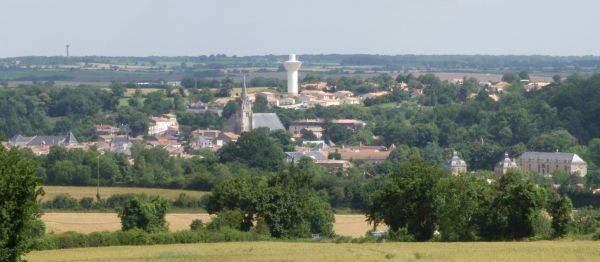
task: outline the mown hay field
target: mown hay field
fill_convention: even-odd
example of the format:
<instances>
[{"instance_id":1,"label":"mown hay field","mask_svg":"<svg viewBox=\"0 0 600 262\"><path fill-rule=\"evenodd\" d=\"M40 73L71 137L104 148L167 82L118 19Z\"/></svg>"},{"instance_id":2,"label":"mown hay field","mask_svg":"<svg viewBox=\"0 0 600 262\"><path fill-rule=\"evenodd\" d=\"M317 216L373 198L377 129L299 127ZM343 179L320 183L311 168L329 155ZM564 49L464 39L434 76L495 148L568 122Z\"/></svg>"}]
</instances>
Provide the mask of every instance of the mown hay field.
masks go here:
<instances>
[{"instance_id":1,"label":"mown hay field","mask_svg":"<svg viewBox=\"0 0 600 262\"><path fill-rule=\"evenodd\" d=\"M115 194L126 194L130 193L152 195L158 195L172 200L177 198L179 194L184 193L192 197L198 198L208 192L199 191L175 189L142 188L136 187L100 187L100 196L105 199ZM80 199L84 197L90 197L95 198L96 196L97 188L92 186L88 187L80 186L49 186L45 185L43 188L45 192L45 195L41 197L42 201L50 200L57 195L66 193L75 198Z\"/></svg>"},{"instance_id":2,"label":"mown hay field","mask_svg":"<svg viewBox=\"0 0 600 262\"><path fill-rule=\"evenodd\" d=\"M222 243L187 244L144 246L127 246L92 248L40 251L33 251L25 257L30 261L312 261L467 261L597 261L600 256L600 242L586 241L539 241L535 242L478 242L456 243L375 243L353 244L269 242L244 242Z\"/></svg>"},{"instance_id":3,"label":"mown hay field","mask_svg":"<svg viewBox=\"0 0 600 262\"><path fill-rule=\"evenodd\" d=\"M46 226L46 232L62 233L69 231L73 231L83 233L89 233L99 231L115 231L121 228L120 220L116 213L46 213L41 217ZM334 231L340 235L356 237L364 236L366 232L372 228L365 220L365 215L335 215ZM184 230L188 229L193 219L201 219L205 224L211 220L211 216L205 213L198 213L196 214L167 214L166 219L169 225L170 231Z\"/></svg>"}]
</instances>

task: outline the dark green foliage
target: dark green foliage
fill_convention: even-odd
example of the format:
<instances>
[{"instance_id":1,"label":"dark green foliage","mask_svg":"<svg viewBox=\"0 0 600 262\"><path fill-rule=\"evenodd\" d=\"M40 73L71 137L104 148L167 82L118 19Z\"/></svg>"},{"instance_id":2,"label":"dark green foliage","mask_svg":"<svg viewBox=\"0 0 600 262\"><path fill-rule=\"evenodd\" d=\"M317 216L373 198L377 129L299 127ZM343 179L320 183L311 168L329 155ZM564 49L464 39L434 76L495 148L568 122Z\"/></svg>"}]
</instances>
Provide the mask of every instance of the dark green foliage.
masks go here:
<instances>
[{"instance_id":1,"label":"dark green foliage","mask_svg":"<svg viewBox=\"0 0 600 262\"><path fill-rule=\"evenodd\" d=\"M585 235L592 234L600 232L600 209L588 207L584 207L574 213L574 216L572 226L572 232L576 234Z\"/></svg>"},{"instance_id":2,"label":"dark green foliage","mask_svg":"<svg viewBox=\"0 0 600 262\"><path fill-rule=\"evenodd\" d=\"M226 105L224 107L221 115L223 119L228 119L236 113L238 109L237 107L237 103L234 101L228 101Z\"/></svg>"},{"instance_id":3,"label":"dark green foliage","mask_svg":"<svg viewBox=\"0 0 600 262\"><path fill-rule=\"evenodd\" d=\"M232 210L225 210L217 213L216 215L206 227L207 229L212 230L220 230L224 228L229 228L244 231L249 231L246 229L244 213L238 209Z\"/></svg>"},{"instance_id":4,"label":"dark green foliage","mask_svg":"<svg viewBox=\"0 0 600 262\"><path fill-rule=\"evenodd\" d=\"M88 234L84 234L73 232L69 232L61 234L48 234L42 237L36 238L33 242L33 247L38 250L74 248L95 247L112 246L135 245L177 244L178 243L203 243L226 242L255 241L267 241L272 239L268 235L260 234L253 232L243 232L228 228L224 228L220 230L214 230L200 229L188 231L168 232L155 232L149 233L139 229L134 229L125 231L107 232L95 232Z\"/></svg>"},{"instance_id":5,"label":"dark green foliage","mask_svg":"<svg viewBox=\"0 0 600 262\"><path fill-rule=\"evenodd\" d=\"M297 168L293 166L286 171L271 177L266 181L260 178L241 177L228 180L214 189L207 208L210 213L217 213L219 217L224 217L210 227L218 228L219 225L223 224L246 231L252 228L252 221L256 216L261 220L261 228L257 229L262 232L268 229L271 235L275 237L307 237L312 233L319 233L325 236L333 235L333 214L328 203L317 197L311 186L313 176L310 172L310 168Z\"/></svg>"},{"instance_id":6,"label":"dark green foliage","mask_svg":"<svg viewBox=\"0 0 600 262\"><path fill-rule=\"evenodd\" d=\"M564 237L568 233L568 229L570 225L572 217L572 209L573 207L571 201L567 196L561 197L557 196L550 204L549 212L552 217L552 221L553 237Z\"/></svg>"},{"instance_id":7,"label":"dark green foliage","mask_svg":"<svg viewBox=\"0 0 600 262\"><path fill-rule=\"evenodd\" d=\"M516 240L534 236L535 232L533 223L542 210L545 206L546 193L544 189L532 183L524 178L520 173L512 171L502 176L495 186L493 197L490 202L484 205L485 212L480 223L480 233L481 237L487 240Z\"/></svg>"},{"instance_id":8,"label":"dark green foliage","mask_svg":"<svg viewBox=\"0 0 600 262\"><path fill-rule=\"evenodd\" d=\"M327 124L324 131L323 138L326 141L331 141L335 143L346 144L348 143L352 133L350 130L343 126L336 124Z\"/></svg>"},{"instance_id":9,"label":"dark green foliage","mask_svg":"<svg viewBox=\"0 0 600 262\"><path fill-rule=\"evenodd\" d=\"M194 219L190 225L190 230L194 231L202 229L204 226L203 221L199 219Z\"/></svg>"},{"instance_id":10,"label":"dark green foliage","mask_svg":"<svg viewBox=\"0 0 600 262\"><path fill-rule=\"evenodd\" d=\"M435 212L435 185L442 175L442 171L436 166L429 165L422 158L414 157L399 166L399 171L391 174L389 179L372 195L372 204L367 214L368 220L376 224L383 223L387 224L392 230L397 230L404 227L414 236L416 241L425 241L430 239L433 235L437 219Z\"/></svg>"},{"instance_id":11,"label":"dark green foliage","mask_svg":"<svg viewBox=\"0 0 600 262\"><path fill-rule=\"evenodd\" d=\"M220 149L217 154L222 162L237 162L245 164L249 166L272 171L278 170L282 167L284 154L282 149L274 139L270 137L268 132L262 129L252 130L252 131L243 133L235 143L229 143Z\"/></svg>"},{"instance_id":12,"label":"dark green foliage","mask_svg":"<svg viewBox=\"0 0 600 262\"><path fill-rule=\"evenodd\" d=\"M91 209L93 206L93 198L89 197L84 197L80 199L79 204L83 209Z\"/></svg>"},{"instance_id":13,"label":"dark green foliage","mask_svg":"<svg viewBox=\"0 0 600 262\"><path fill-rule=\"evenodd\" d=\"M144 203L137 197L133 197L126 200L123 207L117 209L121 222L123 231L134 229L134 228L141 229L147 232L158 232L167 230L167 226L165 217L168 207L168 200L159 197L155 197Z\"/></svg>"},{"instance_id":14,"label":"dark green foliage","mask_svg":"<svg viewBox=\"0 0 600 262\"><path fill-rule=\"evenodd\" d=\"M39 233L39 223L37 220L40 216L36 200L43 192L39 187L41 184L41 180L35 176L36 166L34 162L27 158L19 151L15 149L8 151L0 144L0 261L17 261L21 259L21 256L30 250L30 239Z\"/></svg>"},{"instance_id":15,"label":"dark green foliage","mask_svg":"<svg viewBox=\"0 0 600 262\"><path fill-rule=\"evenodd\" d=\"M76 199L72 197L68 194L64 193L65 194L61 194L57 195L48 202L46 202L42 205L44 208L57 209L74 209L79 208L77 199Z\"/></svg>"},{"instance_id":16,"label":"dark green foliage","mask_svg":"<svg viewBox=\"0 0 600 262\"><path fill-rule=\"evenodd\" d=\"M462 174L458 176L448 176L441 179L438 184L436 190L437 193L435 197L436 215L438 219L438 225L442 241L473 241L478 239L478 235L479 227L477 218L483 214L484 203L488 202L491 195L491 187L483 180L467 174Z\"/></svg>"}]
</instances>

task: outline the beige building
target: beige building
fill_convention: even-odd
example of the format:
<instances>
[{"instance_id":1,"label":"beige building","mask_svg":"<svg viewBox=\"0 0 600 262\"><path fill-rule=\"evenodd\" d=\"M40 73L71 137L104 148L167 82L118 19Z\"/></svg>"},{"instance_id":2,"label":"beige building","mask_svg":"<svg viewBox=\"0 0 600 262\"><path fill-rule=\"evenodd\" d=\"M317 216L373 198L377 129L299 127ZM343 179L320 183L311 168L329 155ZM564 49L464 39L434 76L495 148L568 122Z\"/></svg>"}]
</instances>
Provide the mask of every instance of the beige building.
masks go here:
<instances>
[{"instance_id":1,"label":"beige building","mask_svg":"<svg viewBox=\"0 0 600 262\"><path fill-rule=\"evenodd\" d=\"M536 172L548 175L552 175L557 171L563 171L574 175L576 174L582 177L587 175L587 163L577 155L573 153L553 152L524 152L518 159L518 164L522 170Z\"/></svg>"},{"instance_id":2,"label":"beige building","mask_svg":"<svg viewBox=\"0 0 600 262\"><path fill-rule=\"evenodd\" d=\"M455 176L461 173L466 173L467 171L467 165L465 161L458 156L458 152L457 151L453 151L453 155L449 162L448 161L448 166L451 172L451 174Z\"/></svg>"},{"instance_id":3,"label":"beige building","mask_svg":"<svg viewBox=\"0 0 600 262\"><path fill-rule=\"evenodd\" d=\"M509 157L508 153L504 153L504 159L497 163L497 164L494 169L494 172L499 175L503 175L507 173L512 169L517 169L519 168L516 162Z\"/></svg>"}]
</instances>

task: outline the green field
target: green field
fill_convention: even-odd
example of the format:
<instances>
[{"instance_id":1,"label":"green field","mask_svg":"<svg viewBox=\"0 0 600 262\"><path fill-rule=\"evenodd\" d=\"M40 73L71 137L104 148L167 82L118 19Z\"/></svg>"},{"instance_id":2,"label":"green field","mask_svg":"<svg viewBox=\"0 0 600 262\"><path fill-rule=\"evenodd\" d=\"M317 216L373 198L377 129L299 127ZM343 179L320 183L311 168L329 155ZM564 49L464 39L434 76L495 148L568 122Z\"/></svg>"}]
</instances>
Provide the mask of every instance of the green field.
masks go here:
<instances>
[{"instance_id":1,"label":"green field","mask_svg":"<svg viewBox=\"0 0 600 262\"><path fill-rule=\"evenodd\" d=\"M187 244L144 246L127 246L92 248L42 251L32 252L25 258L30 261L312 261L456 261L597 261L600 257L600 242L584 241L539 241L537 242L494 242L460 243L378 243L353 244L313 243L257 242L212 243L204 244Z\"/></svg>"},{"instance_id":2,"label":"green field","mask_svg":"<svg viewBox=\"0 0 600 262\"><path fill-rule=\"evenodd\" d=\"M142 188L136 187L100 187L100 193L102 198L107 198L115 194L125 194L130 193L152 195L158 195L166 198L172 200L176 199L182 192L189 196L198 198L207 192L190 190L172 189ZM57 195L60 194L66 193L75 198L80 199L84 197L90 197L95 198L97 190L96 187L90 186L91 187L79 186L49 186L45 185L43 187L45 194L41 199L44 201L50 200Z\"/></svg>"}]
</instances>

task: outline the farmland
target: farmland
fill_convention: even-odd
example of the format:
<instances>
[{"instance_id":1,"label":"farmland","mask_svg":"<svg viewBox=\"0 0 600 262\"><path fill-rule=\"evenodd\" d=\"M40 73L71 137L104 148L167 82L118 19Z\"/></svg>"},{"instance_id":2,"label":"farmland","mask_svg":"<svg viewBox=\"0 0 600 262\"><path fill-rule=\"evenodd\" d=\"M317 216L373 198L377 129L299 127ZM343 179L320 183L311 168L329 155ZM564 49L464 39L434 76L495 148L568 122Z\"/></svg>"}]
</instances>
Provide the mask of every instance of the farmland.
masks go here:
<instances>
[{"instance_id":1,"label":"farmland","mask_svg":"<svg viewBox=\"0 0 600 262\"><path fill-rule=\"evenodd\" d=\"M184 193L191 197L198 198L207 193L206 192L189 190L173 189L142 188L138 187L100 187L100 193L102 198L107 198L112 195L117 194L126 194L130 193L152 195L158 195L171 200L175 199L182 193ZM95 198L96 194L96 187L68 186L42 186L46 194L40 199L43 201L47 201L59 194L67 193L72 197L79 199L86 197L91 197Z\"/></svg>"},{"instance_id":2,"label":"farmland","mask_svg":"<svg viewBox=\"0 0 600 262\"><path fill-rule=\"evenodd\" d=\"M127 246L40 251L33 251L25 257L30 261L182 261L336 261L412 261L416 260L433 261L596 261L600 254L600 243L588 241L539 241L537 242L481 242L459 243L437 243L433 242L419 243L375 243L353 244L311 243L261 242L249 242L163 245L147 246Z\"/></svg>"},{"instance_id":3,"label":"farmland","mask_svg":"<svg viewBox=\"0 0 600 262\"><path fill-rule=\"evenodd\" d=\"M47 232L63 233L69 231L74 231L82 233L88 233L96 231L112 231L119 230L121 226L118 216L114 213L45 213L42 218L46 226ZM364 215L336 215L336 221L334 225L335 232L340 235L356 237L364 236L371 227L365 220ZM199 213L197 214L167 214L166 219L169 224L169 229L173 231L189 229L189 225L193 219L200 219L206 223L211 220L208 214Z\"/></svg>"}]
</instances>

